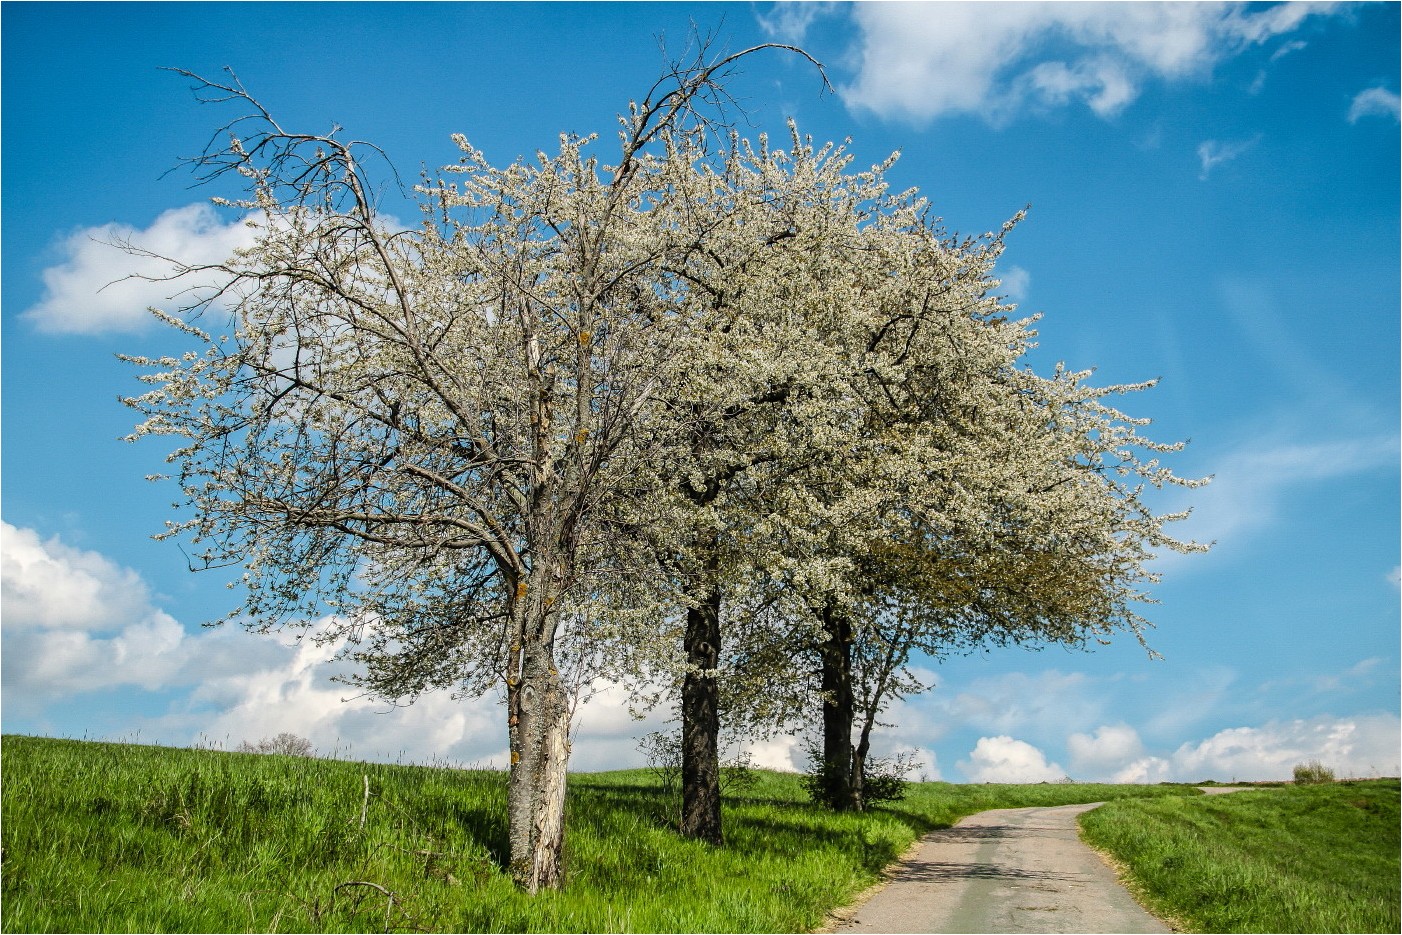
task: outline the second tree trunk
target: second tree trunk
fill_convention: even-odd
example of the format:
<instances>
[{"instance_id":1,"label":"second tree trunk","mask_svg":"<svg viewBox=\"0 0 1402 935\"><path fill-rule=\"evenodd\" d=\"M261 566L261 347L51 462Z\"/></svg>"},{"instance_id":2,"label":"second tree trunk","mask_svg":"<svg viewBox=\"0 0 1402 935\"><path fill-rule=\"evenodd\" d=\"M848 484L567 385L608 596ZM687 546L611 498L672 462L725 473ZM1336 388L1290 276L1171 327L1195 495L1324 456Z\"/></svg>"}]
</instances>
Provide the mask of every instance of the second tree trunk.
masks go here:
<instances>
[{"instance_id":1,"label":"second tree trunk","mask_svg":"<svg viewBox=\"0 0 1402 935\"><path fill-rule=\"evenodd\" d=\"M684 645L687 669L682 688L681 708L682 722L682 801L681 831L683 835L718 845L722 843L719 749L720 697L717 674L721 639L720 617L721 593L716 584L712 584L697 606L688 609Z\"/></svg>"},{"instance_id":2,"label":"second tree trunk","mask_svg":"<svg viewBox=\"0 0 1402 935\"><path fill-rule=\"evenodd\" d=\"M854 775L852 734L855 706L852 678L852 630L850 618L839 608L827 603L819 614L823 630L820 652L821 662L821 689L823 693L823 756L822 771L824 800L837 811L862 809L860 778Z\"/></svg>"}]
</instances>

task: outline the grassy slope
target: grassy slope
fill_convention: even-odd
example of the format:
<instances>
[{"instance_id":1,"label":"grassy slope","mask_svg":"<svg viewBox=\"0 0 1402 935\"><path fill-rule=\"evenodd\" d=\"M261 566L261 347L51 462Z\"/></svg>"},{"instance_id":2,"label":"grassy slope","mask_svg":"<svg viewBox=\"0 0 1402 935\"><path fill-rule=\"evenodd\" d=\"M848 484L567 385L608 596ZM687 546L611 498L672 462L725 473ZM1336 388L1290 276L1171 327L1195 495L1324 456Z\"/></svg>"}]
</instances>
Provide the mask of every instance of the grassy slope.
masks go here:
<instances>
[{"instance_id":1,"label":"grassy slope","mask_svg":"<svg viewBox=\"0 0 1402 935\"><path fill-rule=\"evenodd\" d=\"M1085 839L1108 851L1126 865L1147 906L1205 932L1399 932L1399 782L1395 779L1247 791L1224 796L1115 803L1080 817Z\"/></svg>"},{"instance_id":2,"label":"grassy slope","mask_svg":"<svg viewBox=\"0 0 1402 935\"><path fill-rule=\"evenodd\" d=\"M826 911L851 899L920 834L986 808L1075 803L1127 796L1182 796L1183 789L1078 785L970 786L918 783L896 808L865 815L834 815L807 805L794 776L762 772L757 786L725 801L726 846L718 850L679 838L664 822L668 807L648 771L572 775L568 802L567 889L533 898L517 893L501 871L506 846L504 774L15 737L3 738L3 931L375 931L416 929L446 931L805 931L820 924ZM361 827L365 776L372 790Z\"/></svg>"}]
</instances>

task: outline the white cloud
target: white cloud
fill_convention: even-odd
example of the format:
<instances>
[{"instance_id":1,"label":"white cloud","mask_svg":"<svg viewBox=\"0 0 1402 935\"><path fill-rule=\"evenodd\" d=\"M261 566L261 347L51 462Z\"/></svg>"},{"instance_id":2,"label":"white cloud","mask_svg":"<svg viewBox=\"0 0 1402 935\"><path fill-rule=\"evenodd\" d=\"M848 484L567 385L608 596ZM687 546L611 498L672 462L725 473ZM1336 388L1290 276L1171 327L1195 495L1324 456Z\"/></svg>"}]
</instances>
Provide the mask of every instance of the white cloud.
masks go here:
<instances>
[{"instance_id":1,"label":"white cloud","mask_svg":"<svg viewBox=\"0 0 1402 935\"><path fill-rule=\"evenodd\" d=\"M1300 51L1307 47L1307 42L1299 40L1294 40L1283 44L1272 53L1270 57L1270 62L1275 62L1288 55L1296 51Z\"/></svg>"},{"instance_id":2,"label":"white cloud","mask_svg":"<svg viewBox=\"0 0 1402 935\"><path fill-rule=\"evenodd\" d=\"M932 695L923 705L936 723L959 725L968 729L1008 734L1015 731L1042 739L1063 736L1066 729L1087 728L1102 721L1104 702L1103 691L1087 675L1048 670L1034 674L1016 672L974 680L962 692Z\"/></svg>"},{"instance_id":3,"label":"white cloud","mask_svg":"<svg viewBox=\"0 0 1402 935\"><path fill-rule=\"evenodd\" d=\"M956 764L969 782L1023 783L1054 782L1064 778L1067 774L1057 763L1048 763L1044 753L1030 744L1007 736L980 737L968 759Z\"/></svg>"},{"instance_id":4,"label":"white cloud","mask_svg":"<svg viewBox=\"0 0 1402 935\"><path fill-rule=\"evenodd\" d=\"M1239 157L1255 145L1260 140L1259 136L1249 140L1233 142L1223 142L1215 140L1206 140L1199 144L1197 152L1201 165L1199 179L1206 180L1215 167Z\"/></svg>"},{"instance_id":5,"label":"white cloud","mask_svg":"<svg viewBox=\"0 0 1402 935\"><path fill-rule=\"evenodd\" d=\"M149 612L149 595L144 584L134 571L120 567L98 553L69 547L54 537L44 543L34 531L0 521L0 609L7 629L111 630Z\"/></svg>"},{"instance_id":6,"label":"white cloud","mask_svg":"<svg viewBox=\"0 0 1402 935\"><path fill-rule=\"evenodd\" d=\"M1218 549L1242 538L1251 530L1269 526L1277 517L1289 491L1297 486L1328 481L1385 468L1396 469L1400 441L1393 435L1310 443L1273 442L1267 439L1256 439L1218 460L1209 486L1188 492L1183 498L1193 506L1193 515L1173 528L1173 535L1218 542ZM1156 560L1157 571L1182 559L1169 553ZM1192 556L1185 561L1191 566Z\"/></svg>"},{"instance_id":7,"label":"white cloud","mask_svg":"<svg viewBox=\"0 0 1402 935\"><path fill-rule=\"evenodd\" d=\"M58 706L83 704L82 696L111 690L184 691L165 716L131 719L122 732L228 747L287 731L309 738L320 752L377 759L504 766L507 762L505 716L496 696L454 701L448 692L433 692L404 707L355 696L355 689L333 681L337 645L248 633L232 627L190 635L178 621L152 603L151 592L139 575L96 552L73 548L55 537L45 540L33 530L2 523L0 529L3 611L3 693L9 714L36 717ZM625 693L606 686L576 712L574 769L603 769L642 765L635 738L662 726L660 713L639 722L630 715ZM784 767L783 751L776 745L772 756L761 752L764 765ZM312 625L313 633L331 622L329 617Z\"/></svg>"},{"instance_id":8,"label":"white cloud","mask_svg":"<svg viewBox=\"0 0 1402 935\"><path fill-rule=\"evenodd\" d=\"M1341 777L1398 776L1402 754L1399 750L1399 735L1402 725L1396 714L1374 714L1340 718L1322 715L1308 720L1274 721L1260 727L1241 727L1224 730L1201 742L1183 744L1170 757L1141 757L1115 773L1114 782L1137 782L1229 780L1254 781L1290 779L1294 765L1317 759Z\"/></svg>"},{"instance_id":9,"label":"white cloud","mask_svg":"<svg viewBox=\"0 0 1402 935\"><path fill-rule=\"evenodd\" d=\"M840 8L840 3L823 0L803 0L803 2L779 2L771 4L766 12L756 12L756 20L764 32L773 39L793 43L802 43L806 37L807 30L818 18L836 13Z\"/></svg>"},{"instance_id":10,"label":"white cloud","mask_svg":"<svg viewBox=\"0 0 1402 935\"><path fill-rule=\"evenodd\" d=\"M772 738L747 742L744 747L755 767L788 772L799 772L804 757L799 739L792 736L780 736Z\"/></svg>"},{"instance_id":11,"label":"white cloud","mask_svg":"<svg viewBox=\"0 0 1402 935\"><path fill-rule=\"evenodd\" d=\"M308 738L320 753L345 757L423 763L438 760L457 764L501 767L508 764L505 717L495 697L455 700L446 692L428 693L409 705L396 706L356 695L353 689L331 680L338 667L331 659L339 647L306 640L294 645L278 644L279 652L259 665L242 667L205 680L192 692L183 708L159 720L148 732L174 729L225 747L287 731ZM266 637L230 631L221 648L266 641Z\"/></svg>"},{"instance_id":12,"label":"white cloud","mask_svg":"<svg viewBox=\"0 0 1402 935\"><path fill-rule=\"evenodd\" d=\"M1011 265L998 270L997 275L1001 284L1001 292L1011 301L1015 303L1021 303L1026 300L1030 286L1030 273L1022 267Z\"/></svg>"},{"instance_id":13,"label":"white cloud","mask_svg":"<svg viewBox=\"0 0 1402 935\"><path fill-rule=\"evenodd\" d=\"M1164 4L1003 3L863 3L851 7L858 30L858 75L841 93L851 108L922 124L945 114L975 114L997 125L1027 106L1062 106L1082 100L1101 117L1112 117L1133 101L1148 78L1171 80L1207 74L1218 61L1293 30L1309 15L1329 11L1335 4L1286 4L1262 10L1228 3Z\"/></svg>"},{"instance_id":14,"label":"white cloud","mask_svg":"<svg viewBox=\"0 0 1402 935\"><path fill-rule=\"evenodd\" d=\"M1378 86L1364 90L1354 97L1346 118L1351 124L1366 116L1377 116L1390 117L1395 120L1402 119L1402 97L1382 86Z\"/></svg>"},{"instance_id":15,"label":"white cloud","mask_svg":"<svg viewBox=\"0 0 1402 935\"><path fill-rule=\"evenodd\" d=\"M191 639L179 622L152 604L149 590L138 574L95 552L72 548L54 537L44 541L35 531L0 522L0 601L3 605L4 701L18 710L31 710L73 695L131 685L152 691L176 685L187 685L223 668L223 652L205 652L213 647L213 639ZM249 652L237 655L246 663L262 658L252 647Z\"/></svg>"},{"instance_id":16,"label":"white cloud","mask_svg":"<svg viewBox=\"0 0 1402 935\"><path fill-rule=\"evenodd\" d=\"M926 782L937 782L942 781L942 773L938 765L935 752L929 749L913 747L908 745L894 749L893 754L908 755L911 759L915 772L906 778L917 781Z\"/></svg>"},{"instance_id":17,"label":"white cloud","mask_svg":"<svg viewBox=\"0 0 1402 935\"><path fill-rule=\"evenodd\" d=\"M1122 724L1098 726L1093 734L1073 733L1067 739L1067 751L1070 757L1072 775L1079 779L1099 779L1107 775L1107 771L1118 768L1142 755L1143 746L1138 734L1131 726Z\"/></svg>"},{"instance_id":18,"label":"white cloud","mask_svg":"<svg viewBox=\"0 0 1402 935\"><path fill-rule=\"evenodd\" d=\"M1026 96L1052 106L1064 106L1077 99L1083 99L1097 115L1108 118L1119 112L1138 95L1137 89L1122 65L1104 57L1079 61L1069 65L1064 62L1045 62L1034 67L1023 78Z\"/></svg>"},{"instance_id":19,"label":"white cloud","mask_svg":"<svg viewBox=\"0 0 1402 935\"><path fill-rule=\"evenodd\" d=\"M146 309L153 306L170 311L190 304L219 283L208 273L191 273L171 281L151 281L171 275L175 268L168 262L149 257L137 257L114 245L124 242L190 266L222 263L237 249L251 244L257 232L238 218L225 223L209 204L195 204L164 212L145 230L118 223L83 229L68 236L61 245L62 262L43 271L44 292L40 302L20 315L42 332L61 334L93 334L139 330L153 320Z\"/></svg>"}]
</instances>

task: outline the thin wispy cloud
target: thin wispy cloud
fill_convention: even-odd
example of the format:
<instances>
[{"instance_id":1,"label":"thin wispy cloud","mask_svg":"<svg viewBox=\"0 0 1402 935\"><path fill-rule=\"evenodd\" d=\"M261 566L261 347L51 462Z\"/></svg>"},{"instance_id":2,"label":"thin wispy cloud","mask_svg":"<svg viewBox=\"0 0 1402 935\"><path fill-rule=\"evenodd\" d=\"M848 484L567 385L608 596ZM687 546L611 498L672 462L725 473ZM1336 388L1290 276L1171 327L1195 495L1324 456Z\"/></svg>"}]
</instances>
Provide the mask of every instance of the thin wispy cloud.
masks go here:
<instances>
[{"instance_id":1,"label":"thin wispy cloud","mask_svg":"<svg viewBox=\"0 0 1402 935\"><path fill-rule=\"evenodd\" d=\"M1199 144L1197 151L1201 166L1199 178L1206 181L1213 169L1220 165L1238 158L1259 142L1260 136L1248 140L1231 142L1207 140Z\"/></svg>"},{"instance_id":2,"label":"thin wispy cloud","mask_svg":"<svg viewBox=\"0 0 1402 935\"><path fill-rule=\"evenodd\" d=\"M1285 43L1275 50L1270 57L1270 62L1275 62L1291 53L1305 49L1309 45L1305 41L1299 40L1293 40Z\"/></svg>"},{"instance_id":3,"label":"thin wispy cloud","mask_svg":"<svg viewBox=\"0 0 1402 935\"><path fill-rule=\"evenodd\" d=\"M1279 522L1290 497L1299 496L1303 488L1392 468L1397 464L1400 440L1394 435L1381 435L1318 441L1293 441L1256 437L1213 460L1213 481L1206 487L1192 492L1192 515L1173 529L1174 535L1202 542L1216 542L1215 553L1245 547L1253 536ZM1171 553L1160 556L1155 566L1159 571L1172 566L1177 574L1197 566L1192 558Z\"/></svg>"},{"instance_id":4,"label":"thin wispy cloud","mask_svg":"<svg viewBox=\"0 0 1402 935\"><path fill-rule=\"evenodd\" d=\"M1029 292L1031 276L1027 270L1014 264L999 269L998 274L1001 293L1014 303L1021 303L1026 300Z\"/></svg>"},{"instance_id":5,"label":"thin wispy cloud","mask_svg":"<svg viewBox=\"0 0 1402 935\"><path fill-rule=\"evenodd\" d=\"M818 18L838 13L842 5L837 2L826 2L822 0L772 3L767 10L756 12L756 21L768 36L776 40L800 43L805 40L809 28Z\"/></svg>"},{"instance_id":6,"label":"thin wispy cloud","mask_svg":"<svg viewBox=\"0 0 1402 935\"><path fill-rule=\"evenodd\" d=\"M1292 40L1284 43L1275 50L1269 58L1269 64L1274 64L1291 53L1305 49L1309 43L1301 40ZM1267 68L1260 68L1248 89L1248 93L1252 95L1258 94L1264 89L1268 76Z\"/></svg>"},{"instance_id":7,"label":"thin wispy cloud","mask_svg":"<svg viewBox=\"0 0 1402 935\"><path fill-rule=\"evenodd\" d=\"M1084 104L1101 118L1112 118L1131 104L1150 80L1175 81L1209 74L1216 63L1296 30L1308 17L1332 12L1336 4L1284 4L1263 9L1230 3L1170 4L986 3L869 3L849 8L859 34L855 44L856 77L840 90L851 109L922 125L946 115L972 114L999 126L1026 110ZM774 25L788 18L805 31L818 12L793 10L787 3L762 14ZM1275 54L1287 54L1296 43L1290 41Z\"/></svg>"},{"instance_id":8,"label":"thin wispy cloud","mask_svg":"<svg viewBox=\"0 0 1402 935\"><path fill-rule=\"evenodd\" d=\"M1376 86L1363 91L1354 97L1348 112L1347 119L1352 124L1365 117L1372 116L1389 117L1395 120L1402 119L1402 97L1383 86Z\"/></svg>"}]
</instances>

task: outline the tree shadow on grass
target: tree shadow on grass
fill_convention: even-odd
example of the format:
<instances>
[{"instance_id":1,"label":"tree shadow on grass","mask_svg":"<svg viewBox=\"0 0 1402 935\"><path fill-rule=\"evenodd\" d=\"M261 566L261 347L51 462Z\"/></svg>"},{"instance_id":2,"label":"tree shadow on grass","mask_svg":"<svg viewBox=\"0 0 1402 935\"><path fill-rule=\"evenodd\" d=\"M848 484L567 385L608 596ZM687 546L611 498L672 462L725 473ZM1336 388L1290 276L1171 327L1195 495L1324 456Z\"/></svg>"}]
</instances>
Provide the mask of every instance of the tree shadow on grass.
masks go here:
<instances>
[{"instance_id":1,"label":"tree shadow on grass","mask_svg":"<svg viewBox=\"0 0 1402 935\"><path fill-rule=\"evenodd\" d=\"M505 809L456 803L446 806L444 818L463 830L471 840L482 846L496 865L504 871L509 870L509 824Z\"/></svg>"}]
</instances>

